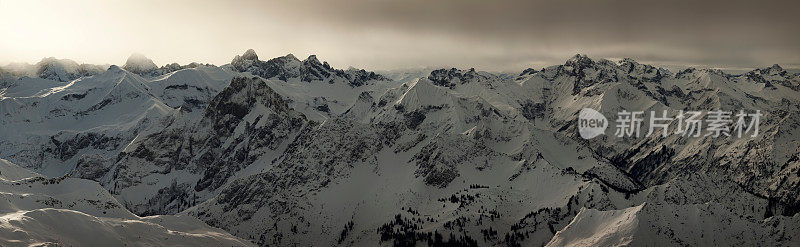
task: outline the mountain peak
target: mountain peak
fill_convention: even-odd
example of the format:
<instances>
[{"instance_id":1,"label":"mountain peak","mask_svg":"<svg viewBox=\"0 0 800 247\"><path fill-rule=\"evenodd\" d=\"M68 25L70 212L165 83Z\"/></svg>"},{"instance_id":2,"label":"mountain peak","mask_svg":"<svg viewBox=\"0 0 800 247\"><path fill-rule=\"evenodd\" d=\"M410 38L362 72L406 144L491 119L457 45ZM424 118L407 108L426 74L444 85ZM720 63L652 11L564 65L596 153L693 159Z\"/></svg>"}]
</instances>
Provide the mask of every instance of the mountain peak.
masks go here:
<instances>
[{"instance_id":1,"label":"mountain peak","mask_svg":"<svg viewBox=\"0 0 800 247\"><path fill-rule=\"evenodd\" d=\"M257 55L253 49L248 49L242 56L243 59L250 60L258 60L258 56Z\"/></svg>"},{"instance_id":2,"label":"mountain peak","mask_svg":"<svg viewBox=\"0 0 800 247\"><path fill-rule=\"evenodd\" d=\"M151 60L144 55L140 53L132 53L129 57L126 62L126 64L140 62L152 62L152 60Z\"/></svg>"},{"instance_id":3,"label":"mountain peak","mask_svg":"<svg viewBox=\"0 0 800 247\"><path fill-rule=\"evenodd\" d=\"M56 63L65 65L66 66L72 66L77 67L78 63L72 60L68 59L58 59L54 57L45 57L37 63L37 65L54 64Z\"/></svg>"},{"instance_id":4,"label":"mountain peak","mask_svg":"<svg viewBox=\"0 0 800 247\"><path fill-rule=\"evenodd\" d=\"M261 78L255 77L234 77L228 86L221 91L210 103L204 114L206 116L232 114L238 119L242 118L250 111L254 104L261 104L276 111L284 112L289 110L288 106L278 94L268 86Z\"/></svg>"},{"instance_id":5,"label":"mountain peak","mask_svg":"<svg viewBox=\"0 0 800 247\"><path fill-rule=\"evenodd\" d=\"M122 71L122 70L119 66L115 65L110 65L107 71L113 72Z\"/></svg>"},{"instance_id":6,"label":"mountain peak","mask_svg":"<svg viewBox=\"0 0 800 247\"><path fill-rule=\"evenodd\" d=\"M435 84L435 85L453 88L457 85L462 84L478 79L484 78L485 77L476 72L473 67L466 71L454 68L448 69L450 70L444 69L433 70L427 78Z\"/></svg>"},{"instance_id":7,"label":"mountain peak","mask_svg":"<svg viewBox=\"0 0 800 247\"><path fill-rule=\"evenodd\" d=\"M765 75L779 75L783 76L787 73L780 65L776 64L772 65L772 66L764 68L757 68L749 73L753 73Z\"/></svg>"},{"instance_id":8,"label":"mountain peak","mask_svg":"<svg viewBox=\"0 0 800 247\"><path fill-rule=\"evenodd\" d=\"M147 74L153 71L158 69L157 65L153 61L146 57L142 54L138 53L133 53L127 60L125 64L122 68L131 72L138 74Z\"/></svg>"},{"instance_id":9,"label":"mountain peak","mask_svg":"<svg viewBox=\"0 0 800 247\"><path fill-rule=\"evenodd\" d=\"M303 62L306 63L317 64L321 64L316 55L311 55Z\"/></svg>"},{"instance_id":10,"label":"mountain peak","mask_svg":"<svg viewBox=\"0 0 800 247\"><path fill-rule=\"evenodd\" d=\"M575 55L568 59L567 62L568 63L583 63L592 62L592 58L591 60L587 55L581 54L575 54Z\"/></svg>"},{"instance_id":11,"label":"mountain peak","mask_svg":"<svg viewBox=\"0 0 800 247\"><path fill-rule=\"evenodd\" d=\"M631 58L626 57L621 60L620 60L619 64L639 64L638 62Z\"/></svg>"},{"instance_id":12,"label":"mountain peak","mask_svg":"<svg viewBox=\"0 0 800 247\"><path fill-rule=\"evenodd\" d=\"M777 64L776 64L764 69L762 69L762 73L766 74L775 75L779 75L785 73L783 68Z\"/></svg>"},{"instance_id":13,"label":"mountain peak","mask_svg":"<svg viewBox=\"0 0 800 247\"><path fill-rule=\"evenodd\" d=\"M521 76L533 74L537 72L539 72L535 69L531 68L528 68L524 70L518 75Z\"/></svg>"},{"instance_id":14,"label":"mountain peak","mask_svg":"<svg viewBox=\"0 0 800 247\"><path fill-rule=\"evenodd\" d=\"M77 78L81 75L77 75L79 65L74 61L67 59L57 59L53 57L46 57L39 62L35 64L35 75L40 78L53 80L60 81L69 81Z\"/></svg>"},{"instance_id":15,"label":"mountain peak","mask_svg":"<svg viewBox=\"0 0 800 247\"><path fill-rule=\"evenodd\" d=\"M579 69L579 70L584 68L591 67L594 63L594 61L587 56L581 54L577 54L572 57L566 61L565 65L574 67L575 69Z\"/></svg>"},{"instance_id":16,"label":"mountain peak","mask_svg":"<svg viewBox=\"0 0 800 247\"><path fill-rule=\"evenodd\" d=\"M288 54L284 56L278 58L288 59L286 60L290 60L301 61L298 58L291 53Z\"/></svg>"}]
</instances>

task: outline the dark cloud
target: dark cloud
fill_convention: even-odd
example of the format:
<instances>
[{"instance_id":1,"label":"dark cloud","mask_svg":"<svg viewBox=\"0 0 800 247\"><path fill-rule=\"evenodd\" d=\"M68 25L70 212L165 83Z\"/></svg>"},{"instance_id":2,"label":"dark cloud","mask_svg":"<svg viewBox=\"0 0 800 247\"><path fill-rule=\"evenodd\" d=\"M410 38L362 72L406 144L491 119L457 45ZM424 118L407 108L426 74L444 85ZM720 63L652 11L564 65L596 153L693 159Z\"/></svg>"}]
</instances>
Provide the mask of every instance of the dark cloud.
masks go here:
<instances>
[{"instance_id":1,"label":"dark cloud","mask_svg":"<svg viewBox=\"0 0 800 247\"><path fill-rule=\"evenodd\" d=\"M527 61L560 62L572 53L580 52L599 57L630 57L662 64L681 65L704 64L720 67L762 66L773 63L800 64L800 31L800 1L614 1L604 0L582 1L478 1L474 0L400 1L349 0L343 1L300 1L268 3L263 7L278 6L289 16L299 17L305 21L344 30L391 30L422 39L427 36L442 37L459 46L458 42L468 42L471 49L485 48L505 51L475 57L465 53L477 66L500 67L521 67ZM487 63L480 63L477 58L488 59ZM450 56L454 54L429 54Z\"/></svg>"}]
</instances>

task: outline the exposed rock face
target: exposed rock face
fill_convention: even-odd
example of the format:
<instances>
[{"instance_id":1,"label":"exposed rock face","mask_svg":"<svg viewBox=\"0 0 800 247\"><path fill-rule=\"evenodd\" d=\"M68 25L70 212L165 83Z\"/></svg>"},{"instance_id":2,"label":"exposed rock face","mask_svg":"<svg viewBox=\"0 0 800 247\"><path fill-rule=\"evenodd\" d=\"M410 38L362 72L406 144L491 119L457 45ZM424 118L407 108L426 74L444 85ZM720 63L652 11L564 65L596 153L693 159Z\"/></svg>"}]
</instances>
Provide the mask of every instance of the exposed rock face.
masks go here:
<instances>
[{"instance_id":1,"label":"exposed rock face","mask_svg":"<svg viewBox=\"0 0 800 247\"><path fill-rule=\"evenodd\" d=\"M179 194L173 198L152 198L145 202L134 202L134 211L141 214L164 213L176 213L188 206L186 198L193 198L196 193L216 190L237 172L243 169L267 153L280 152L292 138L307 122L304 116L290 109L280 96L267 86L262 79L237 77L211 101L197 120L190 119L190 115L181 114L167 120L163 130L150 134L132 143L120 156L115 169L109 173L107 185L116 193L124 195L129 187L142 186L141 182L149 176L147 171L166 173L174 171L185 171L193 174L193 178L185 183L170 185L170 191ZM177 202L175 198L184 198L182 202Z\"/></svg>"},{"instance_id":2,"label":"exposed rock face","mask_svg":"<svg viewBox=\"0 0 800 247\"><path fill-rule=\"evenodd\" d=\"M243 78L239 77L232 80L230 85L211 101L197 127L196 134L193 138L199 148L198 159L201 163L197 163L198 169L204 169L204 177L195 185L195 190L199 191L209 187L213 190L217 188L237 171L245 167L256 160L266 150L275 150L295 132L307 122L304 116L291 110L279 95L266 85L263 80L255 78ZM225 149L216 149L231 138L242 138L233 141L246 143L246 146L235 145L231 144ZM241 129L244 124L244 133L236 134L237 128ZM219 157L230 157L230 160L220 160ZM241 123L249 119L245 117L252 118L252 122ZM205 161L214 161L210 164L204 164Z\"/></svg>"},{"instance_id":3,"label":"exposed rock face","mask_svg":"<svg viewBox=\"0 0 800 247\"><path fill-rule=\"evenodd\" d=\"M452 88L456 86L454 85L467 83L473 80L479 79L482 77L477 74L474 68L467 71L463 71L453 68L449 70L441 69L432 71L428 78L430 80L436 85L441 86Z\"/></svg>"},{"instance_id":4,"label":"exposed rock face","mask_svg":"<svg viewBox=\"0 0 800 247\"><path fill-rule=\"evenodd\" d=\"M327 62L321 64L315 55L310 55L306 60L301 61L291 54L265 61L260 61L254 50L250 49L241 56L237 56L232 60L231 64L234 69L240 72L249 72L255 75L268 79L275 78L284 81L295 79L305 82L344 83L353 87L359 87L373 82L388 81L389 79L381 75L363 70L349 69L351 70L341 70L332 68Z\"/></svg>"}]
</instances>

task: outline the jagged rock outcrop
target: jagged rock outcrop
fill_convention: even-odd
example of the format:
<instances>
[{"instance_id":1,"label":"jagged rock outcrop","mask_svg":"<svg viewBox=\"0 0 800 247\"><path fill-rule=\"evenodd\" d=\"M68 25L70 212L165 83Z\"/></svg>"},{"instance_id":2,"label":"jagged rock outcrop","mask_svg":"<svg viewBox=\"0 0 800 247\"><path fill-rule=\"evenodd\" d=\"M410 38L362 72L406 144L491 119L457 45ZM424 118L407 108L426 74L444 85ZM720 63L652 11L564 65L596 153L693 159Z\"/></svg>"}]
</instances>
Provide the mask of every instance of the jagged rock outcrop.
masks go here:
<instances>
[{"instance_id":1,"label":"jagged rock outcrop","mask_svg":"<svg viewBox=\"0 0 800 247\"><path fill-rule=\"evenodd\" d=\"M237 56L232 60L231 64L234 69L240 72L247 72L268 79L275 78L279 80L286 81L293 79L305 82L344 83L353 87L359 87L377 81L387 81L389 79L381 75L363 70L351 69L347 70L333 69L327 62L321 63L314 54L301 61L291 54L265 61L259 60L255 52L251 48L241 56Z\"/></svg>"}]
</instances>

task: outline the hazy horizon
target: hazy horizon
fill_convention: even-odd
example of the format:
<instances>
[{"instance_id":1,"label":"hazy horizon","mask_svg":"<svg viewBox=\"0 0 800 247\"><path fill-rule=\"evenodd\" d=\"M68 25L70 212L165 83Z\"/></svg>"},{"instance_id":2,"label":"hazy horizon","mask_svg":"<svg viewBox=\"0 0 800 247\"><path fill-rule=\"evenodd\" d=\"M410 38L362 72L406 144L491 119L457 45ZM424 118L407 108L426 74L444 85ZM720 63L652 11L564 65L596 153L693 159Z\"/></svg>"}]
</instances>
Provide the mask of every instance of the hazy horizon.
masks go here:
<instances>
[{"instance_id":1,"label":"hazy horizon","mask_svg":"<svg viewBox=\"0 0 800 247\"><path fill-rule=\"evenodd\" d=\"M800 33L794 31L800 22L796 12L800 3L789 1L752 2L748 1L715 1L695 3L691 1L587 1L558 2L554 1L389 1L351 0L333 3L324 1L179 1L163 2L151 1L73 2L51 1L0 1L0 55L0 64L19 63L36 63L46 56L92 64L123 64L131 53L142 53L160 66L174 62L184 64L195 62L221 65L229 63L234 56L253 48L262 60L290 54L302 59L313 53L337 68L352 67L377 70L452 67L496 71L517 71L529 67L538 68L559 64L577 53L614 60L629 57L641 62L667 68L706 67L738 71L778 64L788 69L800 69Z\"/></svg>"}]
</instances>

